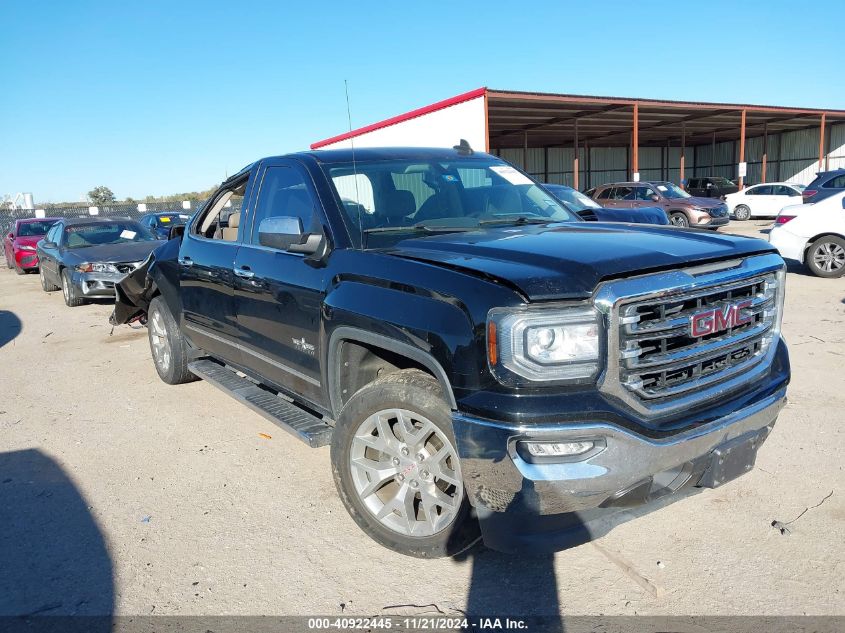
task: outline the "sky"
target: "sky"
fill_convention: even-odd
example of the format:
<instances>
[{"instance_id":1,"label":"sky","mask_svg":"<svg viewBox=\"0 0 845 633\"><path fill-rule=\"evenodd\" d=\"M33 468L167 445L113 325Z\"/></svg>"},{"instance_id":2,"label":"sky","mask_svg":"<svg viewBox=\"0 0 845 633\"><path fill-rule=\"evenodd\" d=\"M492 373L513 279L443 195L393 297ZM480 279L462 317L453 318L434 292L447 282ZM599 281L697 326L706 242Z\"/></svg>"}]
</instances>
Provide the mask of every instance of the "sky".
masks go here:
<instances>
[{"instance_id":1,"label":"sky","mask_svg":"<svg viewBox=\"0 0 845 633\"><path fill-rule=\"evenodd\" d=\"M32 192L37 202L79 201L93 187L105 184L121 199L207 189L259 157L306 149L313 142L348 130L344 83L348 80L353 128L365 125L478 87L578 94L801 106L845 109L845 86L829 61L842 38L839 21L822 17L842 13L838 1L816 0L809 16L800 15L794 2L591 1L379 2L322 0L318 2L180 0L139 2L0 0L0 82L0 195Z\"/></svg>"}]
</instances>

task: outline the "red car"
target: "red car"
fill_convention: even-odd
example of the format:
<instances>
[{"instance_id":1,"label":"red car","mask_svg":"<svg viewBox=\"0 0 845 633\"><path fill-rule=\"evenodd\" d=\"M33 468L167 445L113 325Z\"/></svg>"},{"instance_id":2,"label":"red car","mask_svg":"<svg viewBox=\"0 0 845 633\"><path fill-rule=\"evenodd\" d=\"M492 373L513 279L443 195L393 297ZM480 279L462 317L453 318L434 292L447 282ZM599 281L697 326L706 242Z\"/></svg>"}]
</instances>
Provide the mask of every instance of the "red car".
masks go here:
<instances>
[{"instance_id":1,"label":"red car","mask_svg":"<svg viewBox=\"0 0 845 633\"><path fill-rule=\"evenodd\" d=\"M36 245L59 218L30 218L16 220L13 230L5 236L4 247L6 263L9 268L14 268L18 274L22 274L28 270L37 270L39 262L36 252Z\"/></svg>"}]
</instances>

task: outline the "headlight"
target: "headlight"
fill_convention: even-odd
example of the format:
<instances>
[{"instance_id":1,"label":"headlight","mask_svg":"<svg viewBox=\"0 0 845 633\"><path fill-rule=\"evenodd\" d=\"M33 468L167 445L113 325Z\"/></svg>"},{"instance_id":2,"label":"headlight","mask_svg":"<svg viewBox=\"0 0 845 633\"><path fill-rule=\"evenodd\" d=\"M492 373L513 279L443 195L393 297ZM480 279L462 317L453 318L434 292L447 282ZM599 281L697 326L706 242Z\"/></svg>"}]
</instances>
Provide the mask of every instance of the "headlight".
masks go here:
<instances>
[{"instance_id":1,"label":"headlight","mask_svg":"<svg viewBox=\"0 0 845 633\"><path fill-rule=\"evenodd\" d=\"M764 336L761 341L761 351L766 352L774 341L775 342L781 333L785 296L786 269L782 268L775 274L774 278L764 282L764 293L766 297L772 297L774 300L772 305L763 314L764 319L771 322L772 326Z\"/></svg>"},{"instance_id":2,"label":"headlight","mask_svg":"<svg viewBox=\"0 0 845 633\"><path fill-rule=\"evenodd\" d=\"M20 250L29 251L35 251L36 249L35 247L28 245L21 245L18 247Z\"/></svg>"},{"instance_id":3,"label":"headlight","mask_svg":"<svg viewBox=\"0 0 845 633\"><path fill-rule=\"evenodd\" d=\"M488 316L488 360L491 370L500 382L507 385L538 383L563 382L570 383L587 382L597 377L600 367L601 334L598 314L593 308L575 307L571 308L513 309L492 309Z\"/></svg>"},{"instance_id":4,"label":"headlight","mask_svg":"<svg viewBox=\"0 0 845 633\"><path fill-rule=\"evenodd\" d=\"M76 267L79 272L86 272L117 273L118 271L114 265L106 263L83 263Z\"/></svg>"}]
</instances>

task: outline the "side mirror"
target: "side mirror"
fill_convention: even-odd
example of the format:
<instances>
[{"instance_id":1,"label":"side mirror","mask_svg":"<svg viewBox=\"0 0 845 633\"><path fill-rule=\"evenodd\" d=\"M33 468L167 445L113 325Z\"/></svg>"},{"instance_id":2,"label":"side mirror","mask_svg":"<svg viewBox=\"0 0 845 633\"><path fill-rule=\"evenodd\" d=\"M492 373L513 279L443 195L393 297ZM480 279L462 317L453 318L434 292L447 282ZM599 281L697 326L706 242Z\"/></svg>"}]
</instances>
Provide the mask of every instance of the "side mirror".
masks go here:
<instances>
[{"instance_id":1,"label":"side mirror","mask_svg":"<svg viewBox=\"0 0 845 633\"><path fill-rule=\"evenodd\" d=\"M713 184L709 182L706 184L706 188L709 189L711 189L713 186Z\"/></svg>"},{"instance_id":2,"label":"side mirror","mask_svg":"<svg viewBox=\"0 0 845 633\"><path fill-rule=\"evenodd\" d=\"M168 240L172 239L177 238L181 240L184 234L185 229L185 225L174 225L170 227L168 234Z\"/></svg>"},{"instance_id":3,"label":"side mirror","mask_svg":"<svg viewBox=\"0 0 845 633\"><path fill-rule=\"evenodd\" d=\"M13 232L9 232L7 237L11 240L14 240L15 238L15 236Z\"/></svg>"},{"instance_id":4,"label":"side mirror","mask_svg":"<svg viewBox=\"0 0 845 633\"><path fill-rule=\"evenodd\" d=\"M660 198L657 194L652 194L648 197L654 202L659 202Z\"/></svg>"},{"instance_id":5,"label":"side mirror","mask_svg":"<svg viewBox=\"0 0 845 633\"><path fill-rule=\"evenodd\" d=\"M323 249L325 241L323 235L316 233L303 233L302 224L300 218L289 216L277 216L263 219L259 226L259 241L260 245L285 251L307 255L312 255Z\"/></svg>"}]
</instances>

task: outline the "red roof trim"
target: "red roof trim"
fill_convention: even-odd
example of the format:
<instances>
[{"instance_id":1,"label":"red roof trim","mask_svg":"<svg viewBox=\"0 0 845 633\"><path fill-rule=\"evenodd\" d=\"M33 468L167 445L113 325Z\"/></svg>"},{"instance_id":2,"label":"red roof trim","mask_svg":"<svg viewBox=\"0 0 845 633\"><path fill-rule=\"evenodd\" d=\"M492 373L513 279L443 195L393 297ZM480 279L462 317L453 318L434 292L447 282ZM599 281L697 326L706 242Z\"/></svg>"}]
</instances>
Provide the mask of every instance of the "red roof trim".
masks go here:
<instances>
[{"instance_id":1,"label":"red roof trim","mask_svg":"<svg viewBox=\"0 0 845 633\"><path fill-rule=\"evenodd\" d=\"M408 112L355 130L320 141L311 144L311 149L318 149L327 145L350 139L375 130L384 128L450 107L483 96L487 93L487 88L482 87Z\"/></svg>"}]
</instances>

